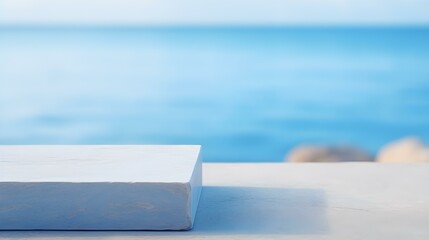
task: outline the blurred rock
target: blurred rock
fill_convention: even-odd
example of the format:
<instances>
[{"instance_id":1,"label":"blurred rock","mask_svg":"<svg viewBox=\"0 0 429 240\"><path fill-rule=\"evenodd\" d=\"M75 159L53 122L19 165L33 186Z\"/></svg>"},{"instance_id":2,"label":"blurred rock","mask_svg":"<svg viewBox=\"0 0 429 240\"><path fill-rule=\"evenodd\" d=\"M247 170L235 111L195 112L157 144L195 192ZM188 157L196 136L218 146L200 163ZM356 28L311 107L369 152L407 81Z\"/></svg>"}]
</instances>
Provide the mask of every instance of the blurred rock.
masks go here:
<instances>
[{"instance_id":1,"label":"blurred rock","mask_svg":"<svg viewBox=\"0 0 429 240\"><path fill-rule=\"evenodd\" d=\"M409 138L404 138L394 142L386 145L379 152L377 158L377 162L429 162L429 147L424 144L421 140L415 137L407 137Z\"/></svg>"},{"instance_id":2,"label":"blurred rock","mask_svg":"<svg viewBox=\"0 0 429 240\"><path fill-rule=\"evenodd\" d=\"M285 160L289 162L353 162L374 161L370 154L365 151L356 148L350 147L328 147L313 145L304 145L296 148L291 151Z\"/></svg>"}]
</instances>

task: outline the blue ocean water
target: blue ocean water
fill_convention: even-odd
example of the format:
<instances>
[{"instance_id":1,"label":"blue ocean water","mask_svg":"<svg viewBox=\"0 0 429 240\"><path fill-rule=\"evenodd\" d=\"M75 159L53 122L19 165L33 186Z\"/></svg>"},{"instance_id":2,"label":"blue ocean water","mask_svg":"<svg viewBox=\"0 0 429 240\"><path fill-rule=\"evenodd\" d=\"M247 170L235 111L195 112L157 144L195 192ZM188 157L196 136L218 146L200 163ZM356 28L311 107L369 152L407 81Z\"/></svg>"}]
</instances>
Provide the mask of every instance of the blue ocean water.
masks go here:
<instances>
[{"instance_id":1,"label":"blue ocean water","mask_svg":"<svg viewBox=\"0 0 429 240\"><path fill-rule=\"evenodd\" d=\"M282 161L288 150L299 144L310 143L355 145L375 153L384 143L412 134L429 141L429 27L315 28L250 27L210 28L179 28L0 28L0 144L203 144L205 161Z\"/></svg>"}]
</instances>

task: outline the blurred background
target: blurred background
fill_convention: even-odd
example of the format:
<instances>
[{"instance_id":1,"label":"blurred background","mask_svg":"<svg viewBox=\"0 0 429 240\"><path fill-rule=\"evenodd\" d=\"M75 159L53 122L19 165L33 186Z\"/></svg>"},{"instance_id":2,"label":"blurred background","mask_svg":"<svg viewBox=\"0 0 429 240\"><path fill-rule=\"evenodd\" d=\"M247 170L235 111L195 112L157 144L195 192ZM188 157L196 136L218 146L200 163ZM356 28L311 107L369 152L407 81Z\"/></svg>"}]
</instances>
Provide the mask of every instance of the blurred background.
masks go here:
<instances>
[{"instance_id":1,"label":"blurred background","mask_svg":"<svg viewBox=\"0 0 429 240\"><path fill-rule=\"evenodd\" d=\"M262 0L139 0L0 0L0 144L202 144L204 149L204 160L210 162L343 161L371 161L377 158L381 149L396 147L393 151L418 155L404 158L429 160L429 151L423 141L429 141L429 0L310 0L298 1Z\"/></svg>"}]
</instances>

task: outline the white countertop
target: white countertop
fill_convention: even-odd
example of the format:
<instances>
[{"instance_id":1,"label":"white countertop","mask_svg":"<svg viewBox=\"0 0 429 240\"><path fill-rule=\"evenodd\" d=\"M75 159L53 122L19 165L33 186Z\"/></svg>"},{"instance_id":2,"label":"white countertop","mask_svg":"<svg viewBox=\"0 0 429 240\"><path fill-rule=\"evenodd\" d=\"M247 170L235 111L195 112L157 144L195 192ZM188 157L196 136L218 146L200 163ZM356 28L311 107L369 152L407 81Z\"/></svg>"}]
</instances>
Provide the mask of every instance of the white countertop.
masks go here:
<instances>
[{"instance_id":1,"label":"white countertop","mask_svg":"<svg viewBox=\"0 0 429 240\"><path fill-rule=\"evenodd\" d=\"M132 239L259 239L267 238L290 239L298 240L303 239L366 239L388 240L403 239L429 239L429 164L389 164L367 163L306 163L302 164L280 163L205 163L203 177L204 187L193 231L180 232L143 232L139 231L125 232L104 231L93 232L89 231L85 232L50 231L40 232L29 231L17 232L10 231L0 232L0 238L5 239Z\"/></svg>"}]
</instances>

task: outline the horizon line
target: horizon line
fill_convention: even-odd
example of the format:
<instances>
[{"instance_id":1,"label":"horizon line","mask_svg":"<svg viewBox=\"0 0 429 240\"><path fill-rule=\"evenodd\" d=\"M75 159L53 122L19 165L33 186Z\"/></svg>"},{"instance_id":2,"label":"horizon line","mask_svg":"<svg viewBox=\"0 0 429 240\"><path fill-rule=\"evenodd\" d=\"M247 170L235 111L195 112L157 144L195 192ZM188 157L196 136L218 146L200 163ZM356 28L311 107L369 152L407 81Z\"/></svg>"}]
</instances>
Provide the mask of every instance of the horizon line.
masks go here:
<instances>
[{"instance_id":1,"label":"horizon line","mask_svg":"<svg viewBox=\"0 0 429 240\"><path fill-rule=\"evenodd\" d=\"M160 28L429 28L429 23L421 23L381 24L349 24L351 23L341 24L336 23L334 24L268 24L265 23L261 24L62 24L0 24L0 28L4 29L7 28L90 28Z\"/></svg>"}]
</instances>

